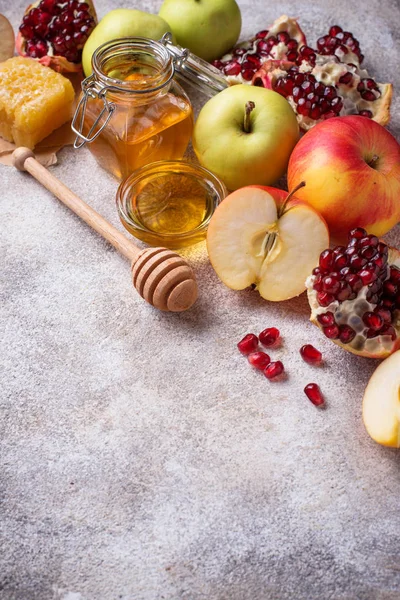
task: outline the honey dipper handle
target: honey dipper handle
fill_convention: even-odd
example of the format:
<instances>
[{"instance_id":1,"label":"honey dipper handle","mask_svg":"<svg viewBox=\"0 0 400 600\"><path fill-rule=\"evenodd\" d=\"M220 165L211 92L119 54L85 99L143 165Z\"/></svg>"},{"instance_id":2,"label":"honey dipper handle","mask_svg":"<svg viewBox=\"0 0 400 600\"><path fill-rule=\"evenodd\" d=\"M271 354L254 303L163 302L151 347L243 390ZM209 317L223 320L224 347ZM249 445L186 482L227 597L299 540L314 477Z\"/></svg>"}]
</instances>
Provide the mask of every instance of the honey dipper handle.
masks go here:
<instances>
[{"instance_id":1,"label":"honey dipper handle","mask_svg":"<svg viewBox=\"0 0 400 600\"><path fill-rule=\"evenodd\" d=\"M58 199L75 213L86 223L110 243L122 254L130 260L134 262L143 251L129 240L119 231L98 213L75 194L35 159L34 153L27 148L20 147L15 150L13 154L13 164L18 170L27 171L46 188L55 195Z\"/></svg>"}]
</instances>

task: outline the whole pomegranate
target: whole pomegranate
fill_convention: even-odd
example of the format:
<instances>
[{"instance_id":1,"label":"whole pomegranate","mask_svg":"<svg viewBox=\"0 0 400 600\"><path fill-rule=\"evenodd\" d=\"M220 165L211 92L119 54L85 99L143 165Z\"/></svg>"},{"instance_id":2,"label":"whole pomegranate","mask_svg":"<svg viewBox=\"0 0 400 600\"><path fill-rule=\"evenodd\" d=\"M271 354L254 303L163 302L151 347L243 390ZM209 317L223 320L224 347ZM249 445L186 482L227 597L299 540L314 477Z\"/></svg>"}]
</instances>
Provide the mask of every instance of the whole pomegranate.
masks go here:
<instances>
[{"instance_id":1,"label":"whole pomegranate","mask_svg":"<svg viewBox=\"0 0 400 600\"><path fill-rule=\"evenodd\" d=\"M327 249L321 253L318 265L307 280L308 299L312 310L311 321L323 331L324 335L345 349L357 355L375 358L384 358L400 348L400 251L390 247L373 235L369 235L363 228L354 228L349 234L347 246L337 246L332 249Z\"/></svg>"},{"instance_id":2,"label":"whole pomegranate","mask_svg":"<svg viewBox=\"0 0 400 600\"><path fill-rule=\"evenodd\" d=\"M16 43L17 52L21 55L36 59L45 66L49 66L59 72L77 72L81 70L82 49L86 41L97 22L95 10L91 0L42 0L29 6L26 10L17 36Z\"/></svg>"},{"instance_id":3,"label":"whole pomegranate","mask_svg":"<svg viewBox=\"0 0 400 600\"><path fill-rule=\"evenodd\" d=\"M350 114L357 114L373 119L384 126L389 120L393 85L376 82L361 65L364 57L360 50L359 43L350 32L343 31L337 24L331 27L328 34L318 39L316 50L308 46L305 36L296 20L284 15L275 21L271 27L256 34L254 38L237 46L229 53L213 64L223 72L230 83L247 83L272 89L285 97L289 102L296 113L300 127L306 131L317 123L332 117Z\"/></svg>"}]
</instances>

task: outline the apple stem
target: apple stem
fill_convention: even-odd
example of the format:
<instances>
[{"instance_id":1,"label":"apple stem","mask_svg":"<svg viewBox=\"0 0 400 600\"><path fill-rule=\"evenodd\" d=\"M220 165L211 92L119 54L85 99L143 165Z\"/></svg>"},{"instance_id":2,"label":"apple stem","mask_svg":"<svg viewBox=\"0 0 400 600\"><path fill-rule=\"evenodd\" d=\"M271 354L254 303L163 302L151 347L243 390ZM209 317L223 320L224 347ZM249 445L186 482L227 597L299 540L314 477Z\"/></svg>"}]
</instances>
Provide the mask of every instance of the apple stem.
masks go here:
<instances>
[{"instance_id":1,"label":"apple stem","mask_svg":"<svg viewBox=\"0 0 400 600\"><path fill-rule=\"evenodd\" d=\"M375 168L375 166L378 160L379 160L379 156L377 155L373 155L373 156L369 162L367 163L371 168Z\"/></svg>"},{"instance_id":2,"label":"apple stem","mask_svg":"<svg viewBox=\"0 0 400 600\"><path fill-rule=\"evenodd\" d=\"M250 116L255 107L255 103L251 101L248 101L245 106L245 113L243 127L245 133L250 133L251 131L251 125Z\"/></svg>"},{"instance_id":3,"label":"apple stem","mask_svg":"<svg viewBox=\"0 0 400 600\"><path fill-rule=\"evenodd\" d=\"M284 202L279 212L279 214L278 218L280 218L284 213L286 206L289 201L298 190L306 186L306 182L302 181L289 193Z\"/></svg>"}]
</instances>

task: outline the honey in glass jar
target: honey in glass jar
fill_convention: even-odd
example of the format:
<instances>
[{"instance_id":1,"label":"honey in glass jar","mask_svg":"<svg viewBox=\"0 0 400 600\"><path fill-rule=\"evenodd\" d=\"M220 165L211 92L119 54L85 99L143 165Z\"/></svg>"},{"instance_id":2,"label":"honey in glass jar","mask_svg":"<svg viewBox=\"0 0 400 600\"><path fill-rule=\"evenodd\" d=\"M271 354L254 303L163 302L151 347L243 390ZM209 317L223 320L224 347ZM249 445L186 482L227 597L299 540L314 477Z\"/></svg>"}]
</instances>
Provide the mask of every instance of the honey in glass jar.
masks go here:
<instances>
[{"instance_id":1,"label":"honey in glass jar","mask_svg":"<svg viewBox=\"0 0 400 600\"><path fill-rule=\"evenodd\" d=\"M193 115L190 100L182 88L174 79L175 66L173 58L164 44L144 38L125 38L104 44L97 49L92 58L93 74L83 82L81 99L74 118L73 129L79 134L74 147L78 147L90 141L89 147L101 166L121 180L143 166L156 161L178 159L183 156L190 140L193 126Z\"/></svg>"}]
</instances>

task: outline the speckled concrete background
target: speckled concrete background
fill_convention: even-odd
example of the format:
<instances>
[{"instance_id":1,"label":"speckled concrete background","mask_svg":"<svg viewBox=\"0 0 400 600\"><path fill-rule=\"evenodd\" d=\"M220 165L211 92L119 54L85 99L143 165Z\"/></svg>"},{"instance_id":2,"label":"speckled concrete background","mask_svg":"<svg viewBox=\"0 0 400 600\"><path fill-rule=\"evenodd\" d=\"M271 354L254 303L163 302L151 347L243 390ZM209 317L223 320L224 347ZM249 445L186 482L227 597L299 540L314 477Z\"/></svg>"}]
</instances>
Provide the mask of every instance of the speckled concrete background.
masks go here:
<instances>
[{"instance_id":1,"label":"speckled concrete background","mask_svg":"<svg viewBox=\"0 0 400 600\"><path fill-rule=\"evenodd\" d=\"M323 338L309 322L306 297L277 305L261 301L255 293L235 293L225 288L210 269L203 244L187 252L198 274L202 294L194 310L179 316L159 314L144 304L132 291L128 264L28 176L0 166L1 182L1 422L1 521L0 596L2 600L285 600L396 600L400 598L400 453L377 446L368 437L361 422L361 399L366 383L377 363L347 354ZM359 37L372 73L397 85L391 130L400 135L400 11L398 0L370 0L355 4L342 0L279 2L279 8L262 0L242 1L244 37L264 27L285 12L299 17L311 41L337 21ZM116 183L96 165L88 150L77 151L64 149L53 172L118 226L114 202ZM273 355L283 359L290 377L283 384L270 383L249 368L234 346L243 334L275 325L282 329L285 344ZM318 370L302 363L297 349L308 341L322 349L327 364ZM303 396L304 384L318 380L327 397L328 409L318 412ZM17 26L26 2L1 0L1 9ZM99 16L118 5L116 1L97 0ZM156 12L161 2L148 0L134 6ZM400 227L386 238L400 246Z\"/></svg>"}]
</instances>

